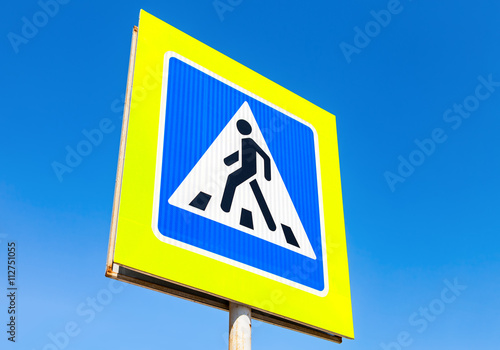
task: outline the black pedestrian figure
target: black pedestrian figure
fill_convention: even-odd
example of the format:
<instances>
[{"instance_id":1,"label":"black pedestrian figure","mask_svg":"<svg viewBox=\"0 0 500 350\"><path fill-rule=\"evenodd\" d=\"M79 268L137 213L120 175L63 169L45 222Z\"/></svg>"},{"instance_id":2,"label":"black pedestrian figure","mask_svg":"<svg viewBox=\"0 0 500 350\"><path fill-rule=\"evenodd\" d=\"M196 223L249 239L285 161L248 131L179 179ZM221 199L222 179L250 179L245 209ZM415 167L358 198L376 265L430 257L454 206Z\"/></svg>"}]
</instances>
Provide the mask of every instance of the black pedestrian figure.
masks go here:
<instances>
[{"instance_id":1,"label":"black pedestrian figure","mask_svg":"<svg viewBox=\"0 0 500 350\"><path fill-rule=\"evenodd\" d=\"M241 146L241 152L242 156L241 167L228 176L221 203L221 207L224 212L229 212L234 198L236 188L257 174L257 153L264 159L264 176L267 181L271 181L271 169L270 158L257 144L252 138L248 137L242 139ZM276 226L257 181L255 179L249 182L268 227L272 231L276 231ZM240 119L237 123L237 129L243 135L249 135L252 131L251 125L247 121ZM228 167L238 161L239 155L239 150L224 159L224 162Z\"/></svg>"}]
</instances>

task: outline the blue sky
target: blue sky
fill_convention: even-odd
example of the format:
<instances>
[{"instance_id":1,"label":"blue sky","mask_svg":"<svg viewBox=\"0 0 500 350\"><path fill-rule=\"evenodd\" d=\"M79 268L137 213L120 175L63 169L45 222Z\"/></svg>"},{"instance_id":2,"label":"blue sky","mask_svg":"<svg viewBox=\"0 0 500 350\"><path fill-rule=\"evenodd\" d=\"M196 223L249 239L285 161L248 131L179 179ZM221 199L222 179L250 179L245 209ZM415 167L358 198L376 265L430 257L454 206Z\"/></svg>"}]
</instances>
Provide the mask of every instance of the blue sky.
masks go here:
<instances>
[{"instance_id":1,"label":"blue sky","mask_svg":"<svg viewBox=\"0 0 500 350\"><path fill-rule=\"evenodd\" d=\"M450 349L491 348L499 338L500 238L500 169L498 140L500 101L500 31L498 25L499 2L392 0L332 2L220 0L232 9L219 14L211 1L133 1L119 2L30 0L6 3L0 23L0 65L2 69L0 147L0 260L6 261L7 242L18 242L18 343L11 345L2 325L0 341L2 349L105 349L110 347L122 349L226 349L228 313L130 285L115 284L104 276L122 114L116 109L125 91L132 27L138 23L139 9L143 9L336 115L356 341L345 340L342 349ZM329 342L254 321L253 338L254 349L325 349L339 346ZM97 128L104 117L110 120L102 140L71 171L58 178L51 164L64 161L69 147L75 147L84 137L83 132ZM7 298L0 298L0 324L7 323ZM7 287L5 262L0 281L3 295ZM92 301L97 298L106 302L92 309ZM73 335L66 338L59 335L64 331Z\"/></svg>"}]
</instances>

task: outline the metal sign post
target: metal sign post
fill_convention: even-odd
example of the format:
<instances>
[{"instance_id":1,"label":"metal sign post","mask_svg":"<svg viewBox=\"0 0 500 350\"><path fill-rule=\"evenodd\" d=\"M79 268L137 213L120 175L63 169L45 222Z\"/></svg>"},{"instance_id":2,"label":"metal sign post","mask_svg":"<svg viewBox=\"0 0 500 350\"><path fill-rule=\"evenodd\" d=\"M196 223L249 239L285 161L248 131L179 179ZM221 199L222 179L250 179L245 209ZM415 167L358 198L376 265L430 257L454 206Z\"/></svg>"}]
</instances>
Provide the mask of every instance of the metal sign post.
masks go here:
<instances>
[{"instance_id":1,"label":"metal sign post","mask_svg":"<svg viewBox=\"0 0 500 350\"><path fill-rule=\"evenodd\" d=\"M251 350L251 310L249 307L236 303L230 302L229 307L229 350Z\"/></svg>"}]
</instances>

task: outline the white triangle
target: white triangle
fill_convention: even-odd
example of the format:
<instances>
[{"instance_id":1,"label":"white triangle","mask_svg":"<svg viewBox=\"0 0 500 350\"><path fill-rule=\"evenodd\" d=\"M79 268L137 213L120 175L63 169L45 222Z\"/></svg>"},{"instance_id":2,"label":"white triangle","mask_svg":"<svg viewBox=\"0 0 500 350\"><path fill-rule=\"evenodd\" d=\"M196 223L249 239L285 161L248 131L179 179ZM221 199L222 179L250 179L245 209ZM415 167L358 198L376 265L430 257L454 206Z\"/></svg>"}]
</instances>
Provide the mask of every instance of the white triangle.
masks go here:
<instances>
[{"instance_id":1,"label":"white triangle","mask_svg":"<svg viewBox=\"0 0 500 350\"><path fill-rule=\"evenodd\" d=\"M243 104L187 176L168 200L169 204L260 238L313 259L316 257L296 210L258 125L247 102ZM271 180L267 181L264 176L264 159L257 153L257 174L252 177L237 187L233 199L232 205L228 214L221 209L221 203L228 175L241 167L242 138L249 138L253 139L258 146L270 157ZM270 230L250 185L254 178L257 182L277 227L275 231ZM210 200L204 210L189 205L201 192L210 195ZM253 229L240 225L240 216L243 208L251 212L253 220ZM248 136L244 136L238 132L237 123L241 118L250 124L252 131ZM287 242L282 224L292 229L297 246ZM238 161L228 166L224 163L224 159L238 150Z\"/></svg>"}]
</instances>

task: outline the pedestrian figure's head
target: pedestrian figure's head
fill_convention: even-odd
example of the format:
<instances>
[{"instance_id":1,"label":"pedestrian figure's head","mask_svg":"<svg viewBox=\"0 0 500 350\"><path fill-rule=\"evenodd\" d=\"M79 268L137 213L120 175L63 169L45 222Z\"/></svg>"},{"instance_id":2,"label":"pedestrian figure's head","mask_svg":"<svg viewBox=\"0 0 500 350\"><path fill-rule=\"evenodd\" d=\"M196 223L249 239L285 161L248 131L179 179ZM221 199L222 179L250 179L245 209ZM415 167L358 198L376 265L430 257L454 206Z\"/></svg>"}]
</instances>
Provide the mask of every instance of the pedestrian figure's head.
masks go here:
<instances>
[{"instance_id":1,"label":"pedestrian figure's head","mask_svg":"<svg viewBox=\"0 0 500 350\"><path fill-rule=\"evenodd\" d=\"M237 123L237 128L239 132L243 135L248 135L252 132L252 128L250 124L246 121L242 119L240 119Z\"/></svg>"}]
</instances>

